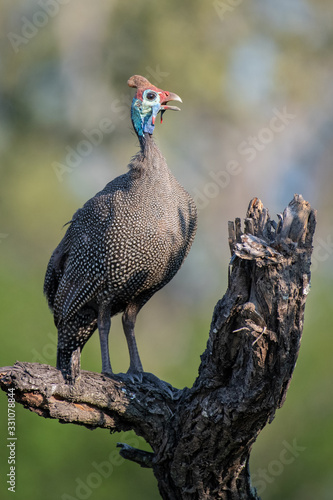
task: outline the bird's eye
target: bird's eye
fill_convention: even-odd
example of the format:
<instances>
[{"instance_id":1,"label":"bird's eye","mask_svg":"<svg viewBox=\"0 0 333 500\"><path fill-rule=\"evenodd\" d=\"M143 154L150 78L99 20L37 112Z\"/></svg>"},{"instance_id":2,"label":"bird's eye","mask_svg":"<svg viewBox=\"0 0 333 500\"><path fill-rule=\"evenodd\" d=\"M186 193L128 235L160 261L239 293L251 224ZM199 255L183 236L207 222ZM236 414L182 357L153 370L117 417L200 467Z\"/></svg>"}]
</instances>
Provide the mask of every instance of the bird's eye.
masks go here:
<instances>
[{"instance_id":1,"label":"bird's eye","mask_svg":"<svg viewBox=\"0 0 333 500\"><path fill-rule=\"evenodd\" d=\"M151 101L155 99L157 95L155 92L149 91L148 93L147 91L146 98L150 101Z\"/></svg>"}]
</instances>

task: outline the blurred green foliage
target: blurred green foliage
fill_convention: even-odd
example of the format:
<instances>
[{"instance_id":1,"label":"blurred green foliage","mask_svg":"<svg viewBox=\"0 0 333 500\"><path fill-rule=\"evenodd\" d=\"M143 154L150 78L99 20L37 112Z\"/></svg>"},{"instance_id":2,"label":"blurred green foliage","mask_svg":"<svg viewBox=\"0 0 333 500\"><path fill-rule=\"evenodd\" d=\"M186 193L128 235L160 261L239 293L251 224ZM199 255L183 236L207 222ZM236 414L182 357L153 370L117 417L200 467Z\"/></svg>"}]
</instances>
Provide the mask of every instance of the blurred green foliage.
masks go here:
<instances>
[{"instance_id":1,"label":"blurred green foliage","mask_svg":"<svg viewBox=\"0 0 333 500\"><path fill-rule=\"evenodd\" d=\"M69 0L3 1L0 7L0 238L1 367L19 360L55 364L56 332L42 292L44 272L51 253L64 233L63 227L75 210L125 168L138 144L130 129L129 105L133 92L125 85L129 75L143 74L156 85L179 94L183 98L182 113L167 115L162 126L158 124L154 135L173 172L200 204L198 235L186 263L174 280L145 306L137 321L137 336L144 368L178 387L191 386L194 380L207 339L212 309L225 290L228 265L227 220L244 215L250 199L258 195L273 214L281 211L297 191L319 211L314 247L312 288L306 308L304 334L298 362L285 404L255 442L250 463L254 481L264 500L328 500L333 497L332 464L333 429L332 374L332 328L331 324L333 257L332 193L333 181L332 23L333 5L327 0L255 0L251 2L176 0L163 1ZM151 472L119 459L115 446L118 440L148 446L132 433L118 436L43 419L17 406L17 499L159 499L156 482ZM118 316L111 328L111 358L115 371L126 371L129 357ZM83 351L82 364L85 369L100 371L98 336L93 336ZM0 498L10 498L4 479L7 469L7 451L4 431L0 443ZM114 126L98 145L90 141L84 153L82 143L107 117ZM295 116L279 133L266 132L276 109ZM6 396L0 393L0 418L3 430L6 426ZM236 162L240 173L232 176L227 167L229 161ZM243 153L252 146L254 159ZM294 443L303 450L291 453ZM213 182L217 175L225 184Z\"/></svg>"}]
</instances>

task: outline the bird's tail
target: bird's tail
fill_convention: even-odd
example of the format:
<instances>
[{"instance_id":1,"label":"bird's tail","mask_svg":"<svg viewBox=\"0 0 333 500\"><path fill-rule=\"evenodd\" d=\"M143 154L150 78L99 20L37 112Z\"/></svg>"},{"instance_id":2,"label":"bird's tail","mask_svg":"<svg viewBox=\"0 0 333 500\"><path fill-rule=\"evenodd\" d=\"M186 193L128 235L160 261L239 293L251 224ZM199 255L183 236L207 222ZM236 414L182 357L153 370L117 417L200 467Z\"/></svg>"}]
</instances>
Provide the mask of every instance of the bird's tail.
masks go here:
<instances>
[{"instance_id":1,"label":"bird's tail","mask_svg":"<svg viewBox=\"0 0 333 500\"><path fill-rule=\"evenodd\" d=\"M57 322L58 334L57 357L57 368L62 372L63 376L67 383L74 384L76 379L79 375L80 371L80 357L83 347L97 328L97 312L91 307L86 306L77 312L73 317L64 319L60 318Z\"/></svg>"},{"instance_id":2,"label":"bird's tail","mask_svg":"<svg viewBox=\"0 0 333 500\"><path fill-rule=\"evenodd\" d=\"M57 351L57 368L61 371L66 383L74 384L80 372L80 360L81 348L79 347L72 351L71 352L68 348L64 349L58 346Z\"/></svg>"}]
</instances>

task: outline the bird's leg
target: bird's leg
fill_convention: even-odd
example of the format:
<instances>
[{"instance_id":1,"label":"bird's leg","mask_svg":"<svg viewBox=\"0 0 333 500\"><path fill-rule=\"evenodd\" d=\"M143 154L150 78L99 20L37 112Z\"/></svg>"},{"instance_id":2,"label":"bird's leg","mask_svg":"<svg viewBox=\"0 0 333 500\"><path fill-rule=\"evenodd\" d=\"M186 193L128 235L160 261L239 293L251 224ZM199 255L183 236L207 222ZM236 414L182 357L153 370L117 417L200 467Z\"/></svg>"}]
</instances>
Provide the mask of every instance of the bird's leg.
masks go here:
<instances>
[{"instance_id":1,"label":"bird's leg","mask_svg":"<svg viewBox=\"0 0 333 500\"><path fill-rule=\"evenodd\" d=\"M130 361L130 365L129 369L127 373L131 374L134 373L142 373L143 369L139 355L137 346L135 338L134 328L137 314L138 314L140 307L135 304L129 304L125 310L122 319L123 327L127 342L129 351Z\"/></svg>"},{"instance_id":2,"label":"bird's leg","mask_svg":"<svg viewBox=\"0 0 333 500\"><path fill-rule=\"evenodd\" d=\"M98 327L100 341L102 362L102 373L111 374L113 373L111 367L110 359L109 354L109 347L108 342L109 334L111 323L111 313L109 304L102 304L99 306L97 323Z\"/></svg>"}]
</instances>

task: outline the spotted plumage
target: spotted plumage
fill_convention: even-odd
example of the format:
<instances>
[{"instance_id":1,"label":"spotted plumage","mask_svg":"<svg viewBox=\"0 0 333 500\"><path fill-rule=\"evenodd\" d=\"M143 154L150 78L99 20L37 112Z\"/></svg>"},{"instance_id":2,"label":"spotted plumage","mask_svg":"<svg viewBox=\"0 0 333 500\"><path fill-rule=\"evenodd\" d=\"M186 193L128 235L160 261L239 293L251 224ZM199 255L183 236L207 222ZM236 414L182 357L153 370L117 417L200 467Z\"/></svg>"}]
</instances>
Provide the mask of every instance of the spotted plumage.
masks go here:
<instances>
[{"instance_id":1,"label":"spotted plumage","mask_svg":"<svg viewBox=\"0 0 333 500\"><path fill-rule=\"evenodd\" d=\"M129 171L109 183L74 214L64 237L52 255L46 272L44 289L58 332L57 367L68 381L74 382L79 372L81 351L86 342L98 327L100 337L103 373L112 374L108 346L108 338L112 315L123 312L123 326L129 349L130 363L129 373L136 374L143 371L134 336L134 327L137 314L144 304L175 275L189 251L196 231L196 207L191 197L180 185L170 171L152 136L157 113L170 109L179 109L166 103L171 100L181 100L178 96L155 87L142 77L136 75L128 80L129 86L137 88L131 110L132 123L140 141L140 151L129 164Z\"/></svg>"}]
</instances>

